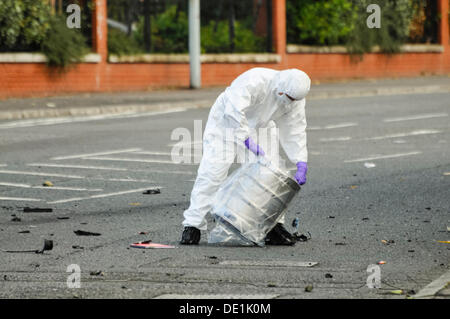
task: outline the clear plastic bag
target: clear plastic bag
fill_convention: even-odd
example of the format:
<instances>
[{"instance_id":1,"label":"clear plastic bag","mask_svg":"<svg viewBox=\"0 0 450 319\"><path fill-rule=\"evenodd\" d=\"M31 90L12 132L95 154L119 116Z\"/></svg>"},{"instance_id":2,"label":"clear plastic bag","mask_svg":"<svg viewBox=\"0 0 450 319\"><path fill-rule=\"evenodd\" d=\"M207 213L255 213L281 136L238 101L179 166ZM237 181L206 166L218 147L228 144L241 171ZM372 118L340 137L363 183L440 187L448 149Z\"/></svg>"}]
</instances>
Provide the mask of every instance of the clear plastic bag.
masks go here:
<instances>
[{"instance_id":1,"label":"clear plastic bag","mask_svg":"<svg viewBox=\"0 0 450 319\"><path fill-rule=\"evenodd\" d=\"M267 234L279 221L288 205L301 188L287 173L271 163L267 158L262 157L253 163L246 163L230 175L217 192L216 198L212 213L216 221L216 226L210 233L208 243L239 243L245 245L253 245L264 246L264 240Z\"/></svg>"}]
</instances>

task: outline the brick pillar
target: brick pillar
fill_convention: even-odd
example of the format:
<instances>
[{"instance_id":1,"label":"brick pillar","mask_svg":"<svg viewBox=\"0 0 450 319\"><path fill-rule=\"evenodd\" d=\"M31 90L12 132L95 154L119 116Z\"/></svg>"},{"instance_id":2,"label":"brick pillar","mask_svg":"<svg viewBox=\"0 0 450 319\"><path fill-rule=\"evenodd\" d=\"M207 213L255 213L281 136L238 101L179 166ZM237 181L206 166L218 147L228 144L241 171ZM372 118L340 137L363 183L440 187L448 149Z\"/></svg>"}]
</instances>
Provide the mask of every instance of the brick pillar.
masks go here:
<instances>
[{"instance_id":1,"label":"brick pillar","mask_svg":"<svg viewBox=\"0 0 450 319\"><path fill-rule=\"evenodd\" d=\"M99 54L101 57L102 64L107 61L107 56L108 52L107 47L107 7L106 0L94 0L94 8L92 14L92 39L93 51Z\"/></svg>"},{"instance_id":2,"label":"brick pillar","mask_svg":"<svg viewBox=\"0 0 450 319\"><path fill-rule=\"evenodd\" d=\"M449 20L448 16L449 8L449 0L438 0L438 13L441 17L439 28L439 43L445 47L449 47Z\"/></svg>"},{"instance_id":3,"label":"brick pillar","mask_svg":"<svg viewBox=\"0 0 450 319\"><path fill-rule=\"evenodd\" d=\"M272 4L273 38L273 43L274 49L277 54L281 55L282 63L285 61L286 49L286 0L272 0Z\"/></svg>"}]
</instances>

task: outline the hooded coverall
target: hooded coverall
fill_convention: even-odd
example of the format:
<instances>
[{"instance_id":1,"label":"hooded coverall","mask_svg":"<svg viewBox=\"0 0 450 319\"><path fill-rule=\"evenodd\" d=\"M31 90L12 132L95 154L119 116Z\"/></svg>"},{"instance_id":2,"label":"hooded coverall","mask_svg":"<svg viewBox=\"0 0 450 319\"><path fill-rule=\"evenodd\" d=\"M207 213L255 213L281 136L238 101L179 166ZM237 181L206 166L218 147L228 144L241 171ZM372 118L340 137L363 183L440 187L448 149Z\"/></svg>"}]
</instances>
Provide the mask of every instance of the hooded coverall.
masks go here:
<instances>
[{"instance_id":1,"label":"hooded coverall","mask_svg":"<svg viewBox=\"0 0 450 319\"><path fill-rule=\"evenodd\" d=\"M210 111L203 138L203 156L200 163L196 180L191 195L189 208L184 212L183 227L191 226L201 230L207 230L205 216L211 209L217 190L226 178L230 167L234 160L236 151L234 147L225 147L231 143L244 145L244 141L250 136L252 130L267 127L269 121L273 121L278 128L280 143L289 160L294 163L307 162L305 102L305 97L309 91L311 82L307 74L297 69L278 71L266 68L253 68L238 76L231 84L216 100ZM232 129L234 133L233 140L229 139L225 132Z\"/></svg>"}]
</instances>

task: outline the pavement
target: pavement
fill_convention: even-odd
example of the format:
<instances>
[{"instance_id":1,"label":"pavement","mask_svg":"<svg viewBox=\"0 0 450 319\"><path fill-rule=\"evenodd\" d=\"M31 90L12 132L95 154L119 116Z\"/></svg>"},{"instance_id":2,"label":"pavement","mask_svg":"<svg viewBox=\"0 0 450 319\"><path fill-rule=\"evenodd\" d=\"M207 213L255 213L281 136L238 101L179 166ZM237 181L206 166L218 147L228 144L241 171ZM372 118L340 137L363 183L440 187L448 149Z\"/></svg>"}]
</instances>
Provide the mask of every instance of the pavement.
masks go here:
<instances>
[{"instance_id":1,"label":"pavement","mask_svg":"<svg viewBox=\"0 0 450 319\"><path fill-rule=\"evenodd\" d=\"M198 106L198 101L212 101L220 92L220 88L191 91L186 90L159 92L100 94L1 101L0 111L4 114L29 110L34 102L43 110L102 108L120 105L146 105L173 102L174 107L98 114L69 116L62 113L55 117L0 120L0 298L271 298L286 299L309 298L448 298L449 264L450 144L450 77L426 77L417 79L381 80L314 85L307 104L309 164L308 181L286 212L287 228L293 232L290 222L297 216L300 221L300 231L312 239L289 247L236 247L209 245L205 231L199 246L180 246L182 214L189 204L189 198L198 165L194 163L175 163L170 156L174 144L180 142L178 131L190 132L191 140L181 141L195 151L199 136L194 129L194 121L201 120L204 127L210 109ZM144 240L171 245L176 249L134 249L129 244ZM43 247L44 239L53 240L54 248L41 254L4 252L8 250L37 250ZM24 212L24 207L52 208L52 212ZM77 236L76 230L95 232L100 236ZM161 189L161 194L142 194L149 189ZM375 289L371 283L378 278L380 283ZM209 231L214 222L208 216ZM42 186L48 180L53 186Z\"/></svg>"},{"instance_id":2,"label":"pavement","mask_svg":"<svg viewBox=\"0 0 450 319\"><path fill-rule=\"evenodd\" d=\"M81 116L159 111L180 108L195 108L210 107L218 95L223 91L225 87L215 87L196 90L182 89L172 89L155 91L108 93L89 93L30 98L25 99L15 98L0 100L0 120L9 119L22 119L71 116ZM448 92L450 88L450 76L433 76L414 78L358 80L329 83L322 83L314 81L307 100L334 98L357 97L385 95L397 95L417 93L431 93Z\"/></svg>"}]
</instances>

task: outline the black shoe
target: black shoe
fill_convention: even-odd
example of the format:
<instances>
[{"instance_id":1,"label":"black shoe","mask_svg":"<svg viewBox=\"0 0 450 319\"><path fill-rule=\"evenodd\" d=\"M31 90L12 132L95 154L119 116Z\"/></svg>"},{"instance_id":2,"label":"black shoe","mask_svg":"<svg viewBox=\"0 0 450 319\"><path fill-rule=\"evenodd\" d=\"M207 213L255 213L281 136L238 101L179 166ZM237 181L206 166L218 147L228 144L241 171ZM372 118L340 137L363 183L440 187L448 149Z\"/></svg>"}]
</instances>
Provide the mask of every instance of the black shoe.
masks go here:
<instances>
[{"instance_id":1,"label":"black shoe","mask_svg":"<svg viewBox=\"0 0 450 319\"><path fill-rule=\"evenodd\" d=\"M183 232L182 234L182 238L180 242L180 244L187 245L196 245L199 243L200 237L200 230L194 227L188 226L189 227L185 227Z\"/></svg>"},{"instance_id":2,"label":"black shoe","mask_svg":"<svg viewBox=\"0 0 450 319\"><path fill-rule=\"evenodd\" d=\"M265 244L268 245L295 245L296 241L293 235L292 235L284 228L283 224L279 223L277 223L275 227L268 233L265 240Z\"/></svg>"}]
</instances>

